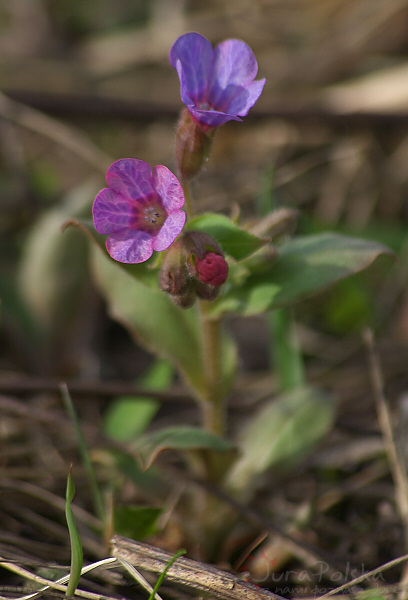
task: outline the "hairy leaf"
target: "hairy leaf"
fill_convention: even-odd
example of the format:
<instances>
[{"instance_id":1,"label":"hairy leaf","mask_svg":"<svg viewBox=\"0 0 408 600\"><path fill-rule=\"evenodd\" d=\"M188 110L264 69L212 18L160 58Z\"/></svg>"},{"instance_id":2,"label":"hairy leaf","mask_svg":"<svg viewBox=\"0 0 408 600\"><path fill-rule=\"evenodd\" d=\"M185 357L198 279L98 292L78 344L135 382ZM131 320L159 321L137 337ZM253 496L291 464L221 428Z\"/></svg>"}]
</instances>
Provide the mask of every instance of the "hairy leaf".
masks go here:
<instances>
[{"instance_id":1,"label":"hairy leaf","mask_svg":"<svg viewBox=\"0 0 408 600\"><path fill-rule=\"evenodd\" d=\"M295 238L282 245L278 257L274 259L270 266L237 280L211 307L211 314L216 315L229 311L247 315L257 314L292 304L328 288L337 282L368 267L379 257L384 255L393 256L392 252L382 244L332 233L314 235Z\"/></svg>"}]
</instances>

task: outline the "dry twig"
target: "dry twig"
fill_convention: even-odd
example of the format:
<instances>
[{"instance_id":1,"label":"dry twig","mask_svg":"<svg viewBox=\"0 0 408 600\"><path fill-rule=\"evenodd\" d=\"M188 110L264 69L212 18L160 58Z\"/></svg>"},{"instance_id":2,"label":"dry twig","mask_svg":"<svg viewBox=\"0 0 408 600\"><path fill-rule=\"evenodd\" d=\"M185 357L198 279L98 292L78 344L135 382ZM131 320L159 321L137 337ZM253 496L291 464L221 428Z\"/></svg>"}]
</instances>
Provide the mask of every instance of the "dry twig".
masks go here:
<instances>
[{"instance_id":1,"label":"dry twig","mask_svg":"<svg viewBox=\"0 0 408 600\"><path fill-rule=\"evenodd\" d=\"M210 565L189 559L179 557L168 570L166 576L168 580L201 594L212 596L224 600L283 600L282 597L245 581L230 573L222 571ZM121 536L115 535L111 541L113 557L124 560L138 568L159 574L163 571L171 558L172 554L149 545L137 542Z\"/></svg>"}]
</instances>

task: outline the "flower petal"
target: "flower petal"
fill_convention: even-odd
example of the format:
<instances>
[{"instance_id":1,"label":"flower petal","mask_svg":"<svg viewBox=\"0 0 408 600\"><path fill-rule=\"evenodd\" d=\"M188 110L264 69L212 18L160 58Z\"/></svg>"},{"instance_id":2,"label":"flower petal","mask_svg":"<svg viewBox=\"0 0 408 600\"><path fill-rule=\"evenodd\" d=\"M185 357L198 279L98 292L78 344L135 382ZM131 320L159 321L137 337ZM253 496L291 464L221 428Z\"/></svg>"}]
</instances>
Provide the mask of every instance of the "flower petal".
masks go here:
<instances>
[{"instance_id":1,"label":"flower petal","mask_svg":"<svg viewBox=\"0 0 408 600\"><path fill-rule=\"evenodd\" d=\"M114 162L109 168L106 175L106 180L109 187L125 196L135 200L146 197L152 194L153 190L152 185L152 174L150 165L144 161L138 159L126 158Z\"/></svg>"},{"instance_id":2,"label":"flower petal","mask_svg":"<svg viewBox=\"0 0 408 600\"><path fill-rule=\"evenodd\" d=\"M219 44L214 51L214 64L212 84L216 81L223 89L231 84L240 85L245 85L254 80L258 71L258 65L255 57L250 47L244 42L240 40L230 39Z\"/></svg>"},{"instance_id":3,"label":"flower petal","mask_svg":"<svg viewBox=\"0 0 408 600\"><path fill-rule=\"evenodd\" d=\"M176 176L166 167L162 165L157 165L153 171L153 185L154 189L160 198L163 206L168 213L170 213L177 209L181 208L184 204L184 194L182 186Z\"/></svg>"},{"instance_id":4,"label":"flower petal","mask_svg":"<svg viewBox=\"0 0 408 600\"><path fill-rule=\"evenodd\" d=\"M151 235L145 232L139 231L124 231L111 235L106 241L107 250L111 257L116 260L123 263L131 263L131 264L144 262L150 258L153 252L153 247L152 243L153 239Z\"/></svg>"},{"instance_id":5,"label":"flower petal","mask_svg":"<svg viewBox=\"0 0 408 600\"><path fill-rule=\"evenodd\" d=\"M266 81L266 79L262 79L248 84L245 88L241 88L240 92L233 94L229 100L226 99L226 112L238 115L242 117L247 115L249 111L257 101L261 94Z\"/></svg>"},{"instance_id":6,"label":"flower petal","mask_svg":"<svg viewBox=\"0 0 408 600\"><path fill-rule=\"evenodd\" d=\"M218 127L231 120L241 121L241 119L233 114L228 114L223 112L217 111L212 111L200 110L194 107L188 107L191 114L193 118L201 124L205 125L209 127Z\"/></svg>"},{"instance_id":7,"label":"flower petal","mask_svg":"<svg viewBox=\"0 0 408 600\"><path fill-rule=\"evenodd\" d=\"M126 198L109 188L105 188L98 193L95 199L92 210L95 229L102 234L109 234L120 231L124 229L135 227L137 222L137 207L134 202L130 201Z\"/></svg>"},{"instance_id":8,"label":"flower petal","mask_svg":"<svg viewBox=\"0 0 408 600\"><path fill-rule=\"evenodd\" d=\"M227 40L216 47L214 53L214 67L209 99L211 105L218 110L231 114L245 116L260 96L265 82L253 82L258 70L257 62L251 48L241 40ZM252 87L255 83L255 88Z\"/></svg>"},{"instance_id":9,"label":"flower petal","mask_svg":"<svg viewBox=\"0 0 408 600\"><path fill-rule=\"evenodd\" d=\"M179 76L181 87L180 91L182 100L186 105L193 104L199 105L200 103L208 101L208 85L211 79L214 53L211 43L204 37L197 33L188 33L179 37L171 48L169 58L172 65L177 71Z\"/></svg>"},{"instance_id":10,"label":"flower petal","mask_svg":"<svg viewBox=\"0 0 408 600\"><path fill-rule=\"evenodd\" d=\"M186 218L185 212L181 210L178 210L169 215L163 226L153 241L153 249L157 251L162 251L168 248L182 231Z\"/></svg>"}]
</instances>

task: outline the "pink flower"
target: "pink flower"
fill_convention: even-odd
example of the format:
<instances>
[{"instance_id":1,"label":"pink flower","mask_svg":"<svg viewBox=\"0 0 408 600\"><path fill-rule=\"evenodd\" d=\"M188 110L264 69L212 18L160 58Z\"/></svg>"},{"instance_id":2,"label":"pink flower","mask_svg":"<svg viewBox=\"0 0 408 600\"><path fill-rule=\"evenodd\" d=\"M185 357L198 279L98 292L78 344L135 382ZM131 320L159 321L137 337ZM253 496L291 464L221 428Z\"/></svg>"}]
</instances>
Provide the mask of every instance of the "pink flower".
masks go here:
<instances>
[{"instance_id":1,"label":"pink flower","mask_svg":"<svg viewBox=\"0 0 408 600\"><path fill-rule=\"evenodd\" d=\"M251 48L241 40L231 39L222 42L213 49L211 43L204 37L197 33L188 33L179 37L170 50L170 63L177 70L180 82L181 99L188 109L193 119L206 129L220 126L230 120L240 121L257 101L262 92L265 83L265 79L254 81L258 70L257 62Z\"/></svg>"},{"instance_id":2,"label":"pink flower","mask_svg":"<svg viewBox=\"0 0 408 600\"><path fill-rule=\"evenodd\" d=\"M117 161L110 166L106 175L107 187L100 191L96 197L93 206L93 218L95 227L98 233L110 235L105 242L108 252L113 259L123 263L140 263L149 259L154 251L163 251L171 245L183 229L186 216L181 208L184 204L184 195L181 185L176 177L169 169L161 165L154 167L153 172L149 164L141 160L128 158Z\"/></svg>"}]
</instances>

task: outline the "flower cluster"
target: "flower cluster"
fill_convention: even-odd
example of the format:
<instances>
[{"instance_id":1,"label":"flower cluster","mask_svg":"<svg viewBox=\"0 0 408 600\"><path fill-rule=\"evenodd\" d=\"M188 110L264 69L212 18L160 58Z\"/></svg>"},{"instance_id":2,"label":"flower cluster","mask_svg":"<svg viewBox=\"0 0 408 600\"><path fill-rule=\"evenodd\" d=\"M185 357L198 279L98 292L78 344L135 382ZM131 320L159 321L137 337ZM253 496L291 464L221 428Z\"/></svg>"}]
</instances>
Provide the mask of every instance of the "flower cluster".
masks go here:
<instances>
[{"instance_id":1,"label":"flower cluster","mask_svg":"<svg viewBox=\"0 0 408 600\"><path fill-rule=\"evenodd\" d=\"M131 157L115 161L109 168L106 175L107 187L98 192L93 205L93 218L96 231L107 236L106 246L111 258L123 263L140 263L149 259L155 251L167 251L162 267L160 278L161 287L173 296L182 298L181 305L191 305L196 296L212 300L217 294L218 289L228 278L228 265L218 244L205 234L190 231L177 240L183 229L186 218L183 187L177 178L167 167L160 165L152 168L145 162ZM184 181L197 173L209 151L214 130L230 120L241 120L258 99L265 84L265 79L255 81L258 66L251 49L241 40L226 40L213 49L211 43L199 33L190 33L180 36L171 49L169 57L171 65L176 69L180 80L181 98L185 106L176 137L176 155L179 172Z\"/></svg>"},{"instance_id":2,"label":"flower cluster","mask_svg":"<svg viewBox=\"0 0 408 600\"><path fill-rule=\"evenodd\" d=\"M171 295L174 302L184 308L191 306L195 302L196 297L207 300L213 300L218 296L220 286L226 282L229 269L228 264L224 257L222 249L212 237L205 233L196 231L187 231L169 248L164 257L160 268L159 283L161 289Z\"/></svg>"}]
</instances>

